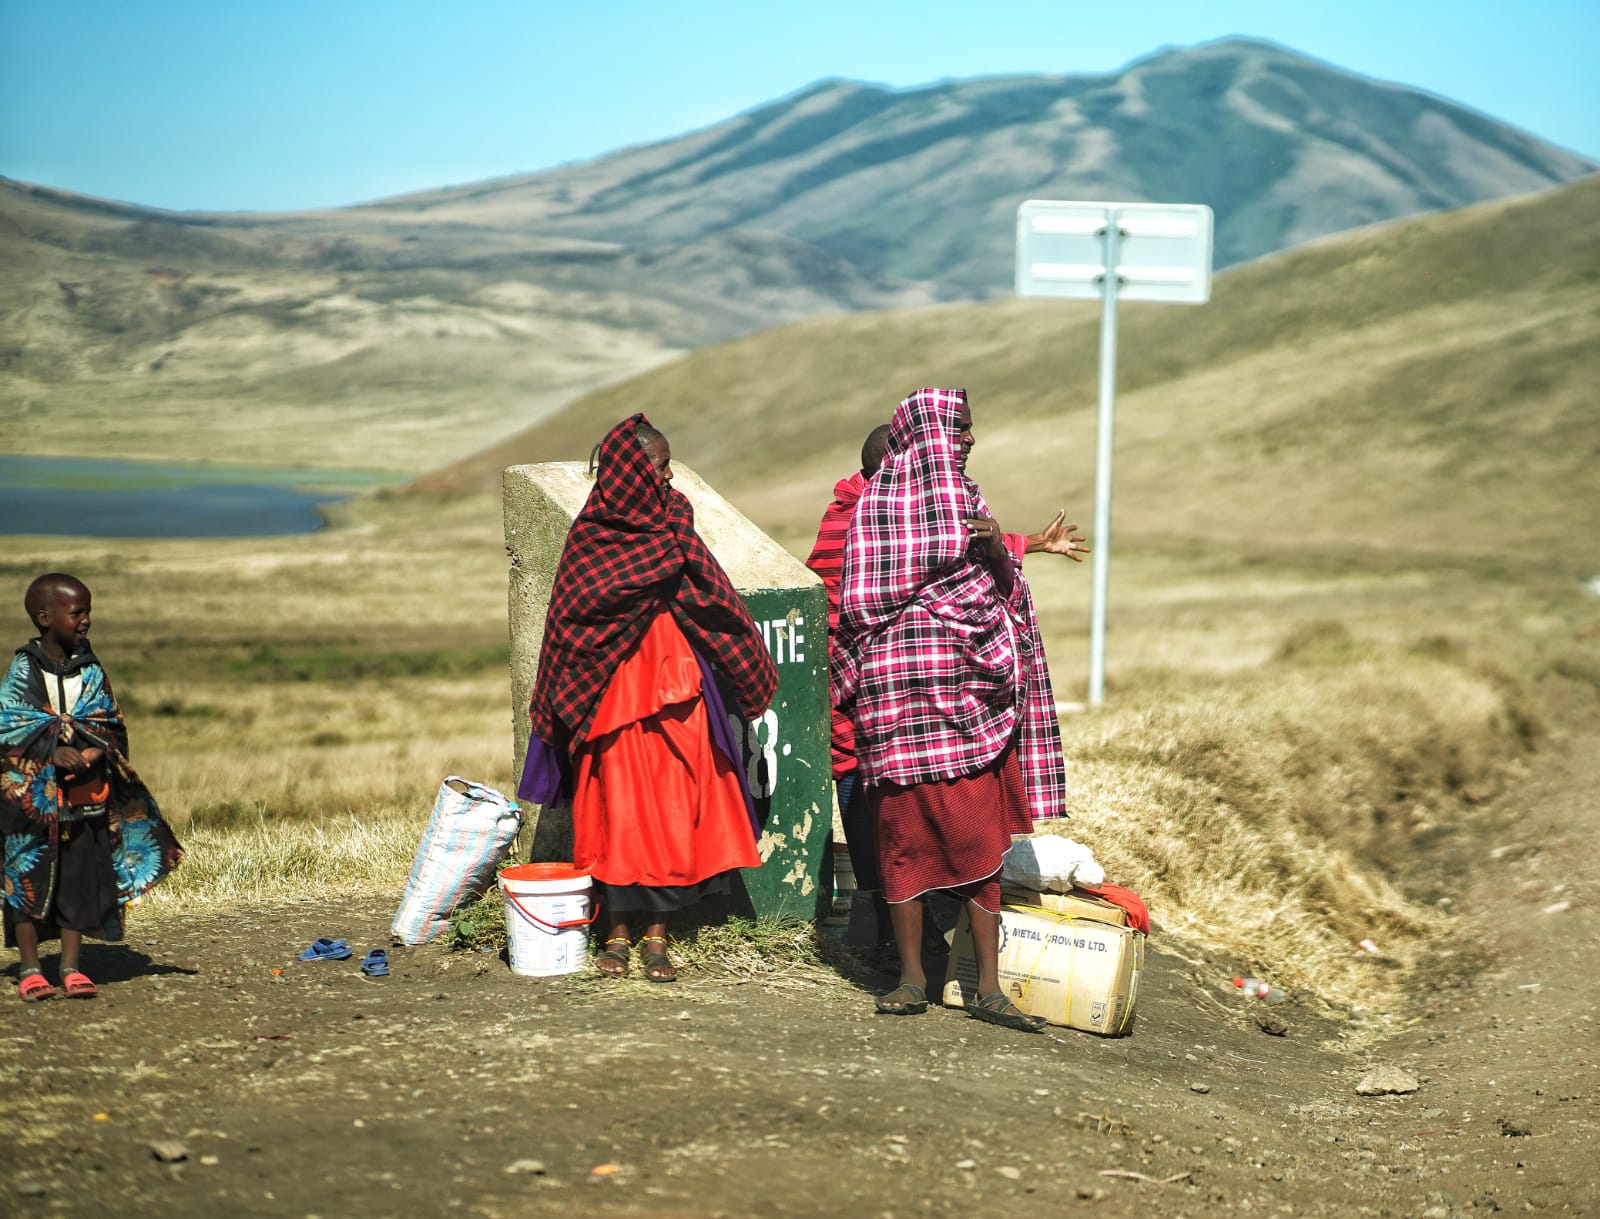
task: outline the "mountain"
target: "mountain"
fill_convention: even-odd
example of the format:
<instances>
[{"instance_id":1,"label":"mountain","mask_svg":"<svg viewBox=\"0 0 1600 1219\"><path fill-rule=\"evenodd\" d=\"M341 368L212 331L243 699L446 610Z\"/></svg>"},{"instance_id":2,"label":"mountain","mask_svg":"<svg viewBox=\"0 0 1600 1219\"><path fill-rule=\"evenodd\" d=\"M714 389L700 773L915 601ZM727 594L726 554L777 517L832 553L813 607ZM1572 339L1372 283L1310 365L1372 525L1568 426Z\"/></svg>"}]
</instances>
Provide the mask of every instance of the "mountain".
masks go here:
<instances>
[{"instance_id":1,"label":"mountain","mask_svg":"<svg viewBox=\"0 0 1600 1219\"><path fill-rule=\"evenodd\" d=\"M334 210L279 215L170 213L0 180L0 423L9 450L424 471L514 433L590 390L708 344L811 316L1006 296L1017 203L1028 197L1127 198L1209 203L1217 213L1217 263L1224 266L1354 225L1548 187L1593 171L1593 164L1437 97L1358 77L1267 43L1234 40L1160 52L1112 75L959 80L906 91L830 81L698 132L555 170Z\"/></svg>"},{"instance_id":2,"label":"mountain","mask_svg":"<svg viewBox=\"0 0 1600 1219\"><path fill-rule=\"evenodd\" d=\"M808 243L875 275L930 283L943 297L982 298L1010 291L1016 207L1027 198L1144 200L1208 204L1216 213L1216 266L1222 267L1363 224L1542 189L1593 172L1595 164L1456 104L1414 89L1367 79L1269 43L1232 38L1192 48L1164 50L1113 74L987 78L897 91L848 81L827 82L691 135L545 173L408 196L372 207L381 214L416 221L435 218L617 241L636 247L670 245L732 230L774 231Z\"/></svg>"},{"instance_id":3,"label":"mountain","mask_svg":"<svg viewBox=\"0 0 1600 1219\"><path fill-rule=\"evenodd\" d=\"M1212 301L1205 306L1125 305L1121 311L1114 510L1117 536L1144 547L1202 547L1223 562L1234 539L1312 557L1323 547L1364 554L1353 580L1409 552L1548 559L1577 579L1591 579L1600 527L1600 432L1593 391L1600 377L1600 176L1538 195L1363 228L1234 268L1216 277ZM641 407L670 438L675 459L692 467L747 513L803 553L834 481L856 469L861 441L917 385L967 386L978 436L971 467L999 519L1013 528L1038 528L1058 506L1088 526L1093 502L1099 322L1095 303L1013 300L800 322L700 351L584 398L536 427L421 481L422 489L447 492L494 486L506 464L583 458L610 423Z\"/></svg>"}]
</instances>

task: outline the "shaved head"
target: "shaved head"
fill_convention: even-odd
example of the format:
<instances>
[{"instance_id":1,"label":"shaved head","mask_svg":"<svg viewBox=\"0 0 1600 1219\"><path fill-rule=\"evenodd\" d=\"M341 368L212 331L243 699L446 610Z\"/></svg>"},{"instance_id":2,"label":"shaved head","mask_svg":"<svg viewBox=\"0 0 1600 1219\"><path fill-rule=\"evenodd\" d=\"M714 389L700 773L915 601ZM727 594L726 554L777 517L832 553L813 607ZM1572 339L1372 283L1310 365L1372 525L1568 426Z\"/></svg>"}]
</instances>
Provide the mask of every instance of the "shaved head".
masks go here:
<instances>
[{"instance_id":1,"label":"shaved head","mask_svg":"<svg viewBox=\"0 0 1600 1219\"><path fill-rule=\"evenodd\" d=\"M861 453L861 471L869 478L880 468L888 447L891 430L890 424L882 424L872 430L864 443Z\"/></svg>"},{"instance_id":2,"label":"shaved head","mask_svg":"<svg viewBox=\"0 0 1600 1219\"><path fill-rule=\"evenodd\" d=\"M25 594L25 608L31 626L38 627L38 613L49 608L58 597L80 594L86 598L89 594L87 587L82 581L67 573L53 572L41 575L31 582Z\"/></svg>"}]
</instances>

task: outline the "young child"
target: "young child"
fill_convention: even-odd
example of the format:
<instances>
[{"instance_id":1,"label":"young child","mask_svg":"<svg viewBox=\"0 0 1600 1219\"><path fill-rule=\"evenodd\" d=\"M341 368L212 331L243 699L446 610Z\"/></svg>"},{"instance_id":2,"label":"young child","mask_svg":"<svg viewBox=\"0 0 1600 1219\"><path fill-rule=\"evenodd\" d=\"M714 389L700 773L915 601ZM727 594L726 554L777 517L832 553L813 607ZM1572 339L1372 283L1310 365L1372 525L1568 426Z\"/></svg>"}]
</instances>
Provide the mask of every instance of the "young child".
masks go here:
<instances>
[{"instance_id":1,"label":"young child","mask_svg":"<svg viewBox=\"0 0 1600 1219\"><path fill-rule=\"evenodd\" d=\"M127 762L127 731L105 674L88 641L91 601L89 589L72 575L56 572L35 578L25 594L25 609L37 636L18 649L0 687L0 901L6 944L20 950L19 995L25 1001L48 999L63 991L70 998L94 998L98 988L78 966L84 933L108 940L121 939L121 907L158 883L181 859L183 853L150 795ZM60 936L60 991L43 976L39 960L39 942Z\"/></svg>"}]
</instances>

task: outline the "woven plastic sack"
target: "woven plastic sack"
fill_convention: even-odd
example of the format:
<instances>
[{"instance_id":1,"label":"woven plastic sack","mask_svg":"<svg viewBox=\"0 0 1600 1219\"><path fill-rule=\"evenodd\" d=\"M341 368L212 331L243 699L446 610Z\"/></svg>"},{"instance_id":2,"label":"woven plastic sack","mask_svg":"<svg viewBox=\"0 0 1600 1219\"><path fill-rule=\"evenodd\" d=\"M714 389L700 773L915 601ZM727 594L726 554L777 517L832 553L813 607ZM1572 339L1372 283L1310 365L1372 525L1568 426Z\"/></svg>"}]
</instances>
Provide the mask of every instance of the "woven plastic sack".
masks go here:
<instances>
[{"instance_id":1,"label":"woven plastic sack","mask_svg":"<svg viewBox=\"0 0 1600 1219\"><path fill-rule=\"evenodd\" d=\"M1016 838L1002 857L1004 879L1030 889L1043 892L1069 892L1074 885L1098 886L1105 881L1105 873L1089 848L1068 838L1050 834Z\"/></svg>"},{"instance_id":2,"label":"woven plastic sack","mask_svg":"<svg viewBox=\"0 0 1600 1219\"><path fill-rule=\"evenodd\" d=\"M423 833L404 894L390 930L399 943L413 945L428 942L442 930L457 907L479 898L493 882L497 868L521 826L522 814L517 804L490 787L452 776L442 782L427 826Z\"/></svg>"}]
</instances>

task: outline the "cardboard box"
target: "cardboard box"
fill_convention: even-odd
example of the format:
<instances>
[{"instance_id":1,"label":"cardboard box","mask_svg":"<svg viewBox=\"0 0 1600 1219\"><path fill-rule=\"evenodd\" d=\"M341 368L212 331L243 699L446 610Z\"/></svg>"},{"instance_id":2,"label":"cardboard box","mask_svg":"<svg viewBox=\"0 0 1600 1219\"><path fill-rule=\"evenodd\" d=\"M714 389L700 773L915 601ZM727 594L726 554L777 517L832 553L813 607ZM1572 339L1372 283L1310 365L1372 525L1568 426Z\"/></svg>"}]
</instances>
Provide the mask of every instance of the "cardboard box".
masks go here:
<instances>
[{"instance_id":1,"label":"cardboard box","mask_svg":"<svg viewBox=\"0 0 1600 1219\"><path fill-rule=\"evenodd\" d=\"M1037 907L1002 904L1001 937L998 967L1000 986L1020 1009L1054 1024L1104 1035L1124 1035L1132 1031L1146 937L1130 928ZM968 912L963 909L952 937L951 951L943 998L946 1006L962 1006L966 996L976 997L976 970Z\"/></svg>"},{"instance_id":2,"label":"cardboard box","mask_svg":"<svg viewBox=\"0 0 1600 1219\"><path fill-rule=\"evenodd\" d=\"M1102 898L1077 890L1067 894L1037 891L1002 882L1001 897L1006 904L1041 908L1052 912L1086 918L1119 926L1127 926L1127 911Z\"/></svg>"}]
</instances>

